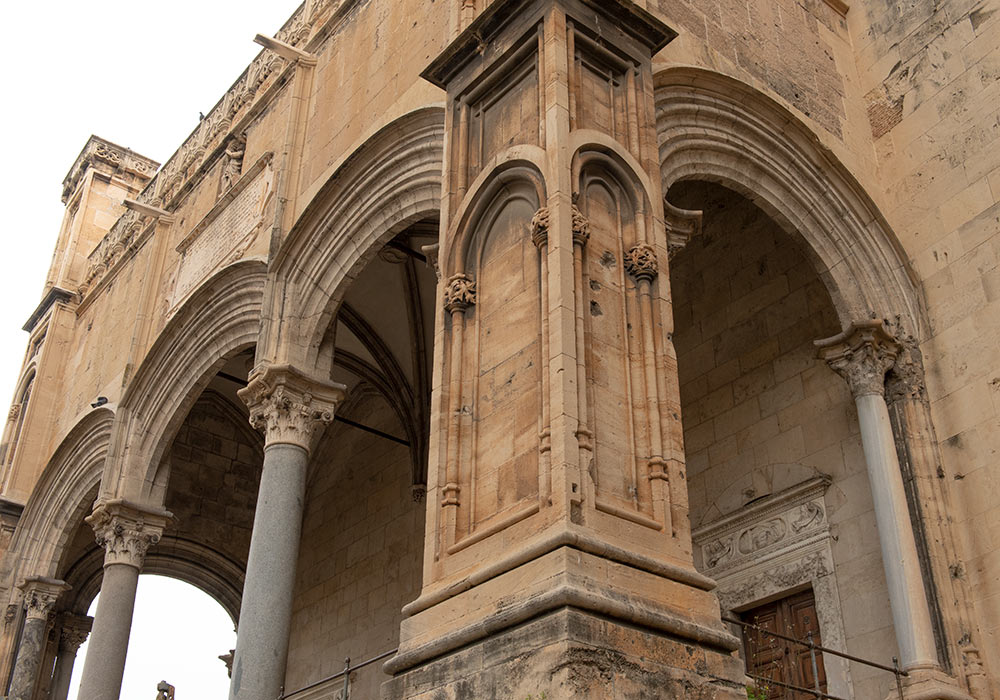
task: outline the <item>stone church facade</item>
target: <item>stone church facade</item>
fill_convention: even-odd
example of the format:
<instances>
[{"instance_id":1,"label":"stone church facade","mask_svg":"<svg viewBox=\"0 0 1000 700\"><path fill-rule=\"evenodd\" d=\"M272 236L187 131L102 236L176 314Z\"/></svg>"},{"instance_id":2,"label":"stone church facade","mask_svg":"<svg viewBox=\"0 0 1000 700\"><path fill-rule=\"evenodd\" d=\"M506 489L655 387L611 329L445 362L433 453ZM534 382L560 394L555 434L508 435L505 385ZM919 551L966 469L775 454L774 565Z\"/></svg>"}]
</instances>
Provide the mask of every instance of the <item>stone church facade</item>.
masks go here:
<instances>
[{"instance_id":1,"label":"stone church facade","mask_svg":"<svg viewBox=\"0 0 1000 700\"><path fill-rule=\"evenodd\" d=\"M1000 697L1000 273L1000 10L997 0L492 0L306 0L163 166L102 138L89 139L62 184L66 214L41 302L25 325L30 341L0 448L0 592L4 605L0 665L8 698L65 700L74 663L84 664L80 700L118 699L139 573L171 575L207 591L239 622L230 693L232 700L310 699L353 698L745 698L745 657L765 653L735 621L772 621L770 629L905 672L898 676L834 654L777 654L782 678L842 699L987 700ZM90 634L86 661L75 653Z\"/></svg>"}]
</instances>

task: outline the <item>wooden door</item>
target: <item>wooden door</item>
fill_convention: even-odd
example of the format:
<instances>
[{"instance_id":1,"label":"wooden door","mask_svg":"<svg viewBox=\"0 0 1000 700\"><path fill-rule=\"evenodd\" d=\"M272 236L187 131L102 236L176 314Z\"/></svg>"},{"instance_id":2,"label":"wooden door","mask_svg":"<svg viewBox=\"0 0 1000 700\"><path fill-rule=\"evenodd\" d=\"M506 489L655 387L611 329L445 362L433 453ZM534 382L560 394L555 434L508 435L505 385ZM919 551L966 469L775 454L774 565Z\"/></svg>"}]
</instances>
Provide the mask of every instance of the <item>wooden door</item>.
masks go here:
<instances>
[{"instance_id":1,"label":"wooden door","mask_svg":"<svg viewBox=\"0 0 1000 700\"><path fill-rule=\"evenodd\" d=\"M745 622L756 625L762 629L742 628L748 673L771 680L811 689L816 687L809 648L768 634L774 632L807 642L811 631L813 643L822 645L812 590L808 590L741 613L740 617ZM768 700L806 700L817 697L813 694L790 690L773 683L769 687ZM820 691L826 692L827 684L822 655L817 651L816 660Z\"/></svg>"}]
</instances>

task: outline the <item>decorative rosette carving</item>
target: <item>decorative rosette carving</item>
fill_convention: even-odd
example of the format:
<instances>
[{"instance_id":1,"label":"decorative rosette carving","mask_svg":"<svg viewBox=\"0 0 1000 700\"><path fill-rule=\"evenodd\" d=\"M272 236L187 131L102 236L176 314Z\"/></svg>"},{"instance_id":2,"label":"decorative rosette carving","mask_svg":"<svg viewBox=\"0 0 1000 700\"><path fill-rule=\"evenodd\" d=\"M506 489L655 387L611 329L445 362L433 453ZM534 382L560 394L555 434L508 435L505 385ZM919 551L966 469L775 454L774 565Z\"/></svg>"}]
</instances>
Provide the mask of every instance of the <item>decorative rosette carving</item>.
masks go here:
<instances>
[{"instance_id":1,"label":"decorative rosette carving","mask_svg":"<svg viewBox=\"0 0 1000 700\"><path fill-rule=\"evenodd\" d=\"M237 393L250 410L250 422L253 427L264 433L266 445L281 443L297 445L308 451L312 449L316 440L333 420L336 408L346 395L346 386L337 383L321 381L308 377L292 366L267 366L253 372L249 385Z\"/></svg>"},{"instance_id":2,"label":"decorative rosette carving","mask_svg":"<svg viewBox=\"0 0 1000 700\"><path fill-rule=\"evenodd\" d=\"M112 564L124 564L141 569L148 548L159 542L164 530L173 518L169 512L148 510L141 507L124 501L117 500L100 503L86 520L94 530L97 543L105 549L105 566Z\"/></svg>"},{"instance_id":3,"label":"decorative rosette carving","mask_svg":"<svg viewBox=\"0 0 1000 700\"><path fill-rule=\"evenodd\" d=\"M547 243L550 220L550 213L548 207L541 207L534 215L531 221L531 235L532 241L537 248L540 248Z\"/></svg>"},{"instance_id":4,"label":"decorative rosette carving","mask_svg":"<svg viewBox=\"0 0 1000 700\"><path fill-rule=\"evenodd\" d=\"M22 582L20 586L24 593L23 602L25 613L27 619L36 619L47 620L54 609L60 595L71 587L62 581L43 577L31 577Z\"/></svg>"},{"instance_id":5,"label":"decorative rosette carving","mask_svg":"<svg viewBox=\"0 0 1000 700\"><path fill-rule=\"evenodd\" d=\"M825 360L831 367L847 381L855 398L867 395L885 395L885 375L894 364L899 353L899 345L885 329L881 321L876 320L852 325L849 329L835 337L817 342L820 358Z\"/></svg>"},{"instance_id":6,"label":"decorative rosette carving","mask_svg":"<svg viewBox=\"0 0 1000 700\"><path fill-rule=\"evenodd\" d=\"M646 243L640 243L629 249L624 255L624 264L626 272L636 280L652 281L658 276L658 262L654 248Z\"/></svg>"},{"instance_id":7,"label":"decorative rosette carving","mask_svg":"<svg viewBox=\"0 0 1000 700\"><path fill-rule=\"evenodd\" d=\"M590 238L590 225L589 221L583 214L575 204L572 208L572 220L573 238L574 244L584 246Z\"/></svg>"},{"instance_id":8,"label":"decorative rosette carving","mask_svg":"<svg viewBox=\"0 0 1000 700\"><path fill-rule=\"evenodd\" d=\"M444 308L450 313L456 311L463 311L476 303L477 295L476 282L464 273L457 273L448 280L444 296Z\"/></svg>"}]
</instances>

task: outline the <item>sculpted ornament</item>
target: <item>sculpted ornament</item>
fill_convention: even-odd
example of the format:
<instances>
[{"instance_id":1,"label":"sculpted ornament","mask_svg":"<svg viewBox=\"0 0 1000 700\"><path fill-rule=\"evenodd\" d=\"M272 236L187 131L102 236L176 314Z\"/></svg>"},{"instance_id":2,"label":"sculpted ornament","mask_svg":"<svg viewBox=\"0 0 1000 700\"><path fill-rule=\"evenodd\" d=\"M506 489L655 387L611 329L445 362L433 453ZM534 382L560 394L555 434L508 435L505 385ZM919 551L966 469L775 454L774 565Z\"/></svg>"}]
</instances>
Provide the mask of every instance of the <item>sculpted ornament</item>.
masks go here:
<instances>
[{"instance_id":1,"label":"sculpted ornament","mask_svg":"<svg viewBox=\"0 0 1000 700\"><path fill-rule=\"evenodd\" d=\"M469 307L475 304L477 295L476 284L469 276L463 273L458 273L449 279L444 296L444 308L450 313L456 311L462 312Z\"/></svg>"},{"instance_id":2,"label":"sculpted ornament","mask_svg":"<svg viewBox=\"0 0 1000 700\"><path fill-rule=\"evenodd\" d=\"M894 365L899 351L899 346L895 339L886 332L881 321L876 320L854 324L842 333L834 337L815 342L819 349L819 356L847 381L855 398L867 395L875 395L884 396L886 372Z\"/></svg>"},{"instance_id":3,"label":"sculpted ornament","mask_svg":"<svg viewBox=\"0 0 1000 700\"><path fill-rule=\"evenodd\" d=\"M645 243L641 243L634 246L625 253L624 264L627 273L637 280L651 281L658 276L658 263L655 251L651 245Z\"/></svg>"},{"instance_id":4,"label":"sculpted ornament","mask_svg":"<svg viewBox=\"0 0 1000 700\"><path fill-rule=\"evenodd\" d=\"M310 378L291 366L267 366L253 373L247 387L237 393L250 410L250 422L253 427L264 433L266 445L282 443L296 445L310 452L315 441L333 420L336 408L346 395L346 386L332 382L323 382Z\"/></svg>"},{"instance_id":5,"label":"sculpted ornament","mask_svg":"<svg viewBox=\"0 0 1000 700\"><path fill-rule=\"evenodd\" d=\"M47 619L52 612L61 594L70 588L65 582L41 577L34 577L23 581L20 587L24 592L23 604L27 619Z\"/></svg>"},{"instance_id":6,"label":"sculpted ornament","mask_svg":"<svg viewBox=\"0 0 1000 700\"><path fill-rule=\"evenodd\" d=\"M59 640L59 647L60 651L69 653L75 655L79 648L86 640L91 630L93 619L89 617L67 614L63 614L62 623Z\"/></svg>"},{"instance_id":7,"label":"sculpted ornament","mask_svg":"<svg viewBox=\"0 0 1000 700\"><path fill-rule=\"evenodd\" d=\"M572 219L573 239L574 243L584 247L590 236L590 224L588 220L579 209L576 205L573 205L572 212Z\"/></svg>"},{"instance_id":8,"label":"sculpted ornament","mask_svg":"<svg viewBox=\"0 0 1000 700\"><path fill-rule=\"evenodd\" d=\"M541 207L534 215L531 221L531 237L534 244L539 249L547 243L548 233L550 222L550 213L548 207Z\"/></svg>"},{"instance_id":9,"label":"sculpted ornament","mask_svg":"<svg viewBox=\"0 0 1000 700\"><path fill-rule=\"evenodd\" d=\"M124 564L141 569L147 551L150 546L158 543L165 528L173 519L169 512L147 510L124 501L117 500L100 503L86 520L95 531L97 543L105 549L105 566L112 564Z\"/></svg>"}]
</instances>

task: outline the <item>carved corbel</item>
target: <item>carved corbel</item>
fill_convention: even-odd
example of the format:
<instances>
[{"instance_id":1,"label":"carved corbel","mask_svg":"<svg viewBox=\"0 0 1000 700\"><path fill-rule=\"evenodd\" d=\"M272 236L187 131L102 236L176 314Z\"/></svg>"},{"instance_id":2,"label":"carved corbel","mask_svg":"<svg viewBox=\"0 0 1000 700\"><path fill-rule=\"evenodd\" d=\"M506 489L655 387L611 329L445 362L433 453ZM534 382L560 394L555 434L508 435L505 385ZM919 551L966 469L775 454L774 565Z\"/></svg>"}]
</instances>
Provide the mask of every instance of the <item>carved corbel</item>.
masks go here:
<instances>
[{"instance_id":1,"label":"carved corbel","mask_svg":"<svg viewBox=\"0 0 1000 700\"><path fill-rule=\"evenodd\" d=\"M702 233L703 211L681 209L673 205L668 201L664 200L664 211L667 236L668 260L672 260L690 241L694 237Z\"/></svg>"}]
</instances>

